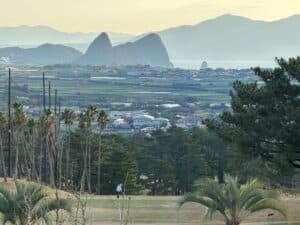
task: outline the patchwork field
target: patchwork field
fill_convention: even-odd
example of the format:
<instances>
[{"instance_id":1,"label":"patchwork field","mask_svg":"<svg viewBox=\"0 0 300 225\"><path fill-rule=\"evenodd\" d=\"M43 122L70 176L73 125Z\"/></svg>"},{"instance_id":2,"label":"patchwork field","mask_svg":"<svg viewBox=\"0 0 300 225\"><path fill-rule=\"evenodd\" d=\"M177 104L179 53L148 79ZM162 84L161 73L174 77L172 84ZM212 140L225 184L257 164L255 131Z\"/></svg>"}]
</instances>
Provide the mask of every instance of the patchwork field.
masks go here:
<instances>
[{"instance_id":1,"label":"patchwork field","mask_svg":"<svg viewBox=\"0 0 300 225\"><path fill-rule=\"evenodd\" d=\"M101 104L102 107L109 108L111 102L128 102L133 103L132 109L142 109L154 107L166 103L176 103L182 106L183 109L188 109L192 110L189 104L194 104L193 108L197 107L202 109L212 103L228 103L230 100L229 91L232 87L232 83L237 79L245 81L254 80L254 76L249 76L249 72L231 71L220 72L216 71L212 71L208 73L190 75L196 71L189 71L171 74L164 73L152 75L128 75L124 74L118 75L104 75L100 72L90 70L90 68L81 68L79 72L72 68L53 68L49 70L37 67L33 69L18 69L14 68L12 74L12 97L13 101L20 101L20 97L28 99L24 103L31 107L41 107L42 103L42 72L46 72L47 88L49 79L52 85L52 94L54 94L54 88L58 89L59 96L61 97L63 106L84 106L88 104ZM8 77L7 68L0 68L0 106L0 110L6 110L7 88Z\"/></svg>"}]
</instances>

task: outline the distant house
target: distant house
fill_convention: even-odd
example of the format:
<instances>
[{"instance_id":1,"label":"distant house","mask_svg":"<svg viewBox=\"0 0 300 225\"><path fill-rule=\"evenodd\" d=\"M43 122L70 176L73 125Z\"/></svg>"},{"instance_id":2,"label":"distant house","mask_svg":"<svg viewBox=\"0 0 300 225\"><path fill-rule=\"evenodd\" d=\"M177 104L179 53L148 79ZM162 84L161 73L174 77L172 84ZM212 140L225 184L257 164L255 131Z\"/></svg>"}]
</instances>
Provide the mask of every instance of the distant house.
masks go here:
<instances>
[{"instance_id":1,"label":"distant house","mask_svg":"<svg viewBox=\"0 0 300 225\"><path fill-rule=\"evenodd\" d=\"M169 124L169 120L165 118L155 118L152 116L145 114L144 115L140 115L133 117L132 122L133 120L133 127L136 129L141 129L147 127L152 127L157 129L168 125Z\"/></svg>"},{"instance_id":2,"label":"distant house","mask_svg":"<svg viewBox=\"0 0 300 225\"><path fill-rule=\"evenodd\" d=\"M123 118L119 118L115 120L114 120L111 125L112 128L115 129L131 129L131 127L129 123L125 120Z\"/></svg>"}]
</instances>

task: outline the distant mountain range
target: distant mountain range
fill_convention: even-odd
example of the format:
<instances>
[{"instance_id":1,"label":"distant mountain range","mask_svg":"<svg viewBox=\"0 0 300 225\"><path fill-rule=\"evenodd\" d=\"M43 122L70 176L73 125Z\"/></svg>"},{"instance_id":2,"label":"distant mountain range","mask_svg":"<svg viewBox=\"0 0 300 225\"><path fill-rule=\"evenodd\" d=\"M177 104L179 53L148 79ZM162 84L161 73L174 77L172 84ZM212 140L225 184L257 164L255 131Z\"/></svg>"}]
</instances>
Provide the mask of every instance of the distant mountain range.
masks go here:
<instances>
[{"instance_id":1,"label":"distant mountain range","mask_svg":"<svg viewBox=\"0 0 300 225\"><path fill-rule=\"evenodd\" d=\"M172 65L169 59L167 51L160 38L157 34L149 34L142 38L134 42L129 42L113 47L107 34L106 33L102 33L91 43L88 49L84 55L79 58L76 62L80 64L110 65L133 65L142 64L146 65L168 67L172 66Z\"/></svg>"},{"instance_id":2,"label":"distant mountain range","mask_svg":"<svg viewBox=\"0 0 300 225\"><path fill-rule=\"evenodd\" d=\"M73 48L62 45L46 44L33 48L26 48L14 47L0 48L0 62L5 63L23 64L32 65L66 64L98 65L138 65L136 64L166 67L171 67L172 65L169 59L167 51L160 38L157 34L149 34L142 38L134 42L128 42L125 44L118 45L113 47L107 33L102 33L91 43L84 55L79 51Z\"/></svg>"},{"instance_id":3,"label":"distant mountain range","mask_svg":"<svg viewBox=\"0 0 300 225\"><path fill-rule=\"evenodd\" d=\"M178 59L191 60L195 59L204 60L270 60L277 56L290 57L300 55L300 14L283 19L271 22L259 21L249 19L244 17L229 15L224 15L192 26L182 26L169 29L158 32L162 39L169 53L171 59Z\"/></svg>"},{"instance_id":4,"label":"distant mountain range","mask_svg":"<svg viewBox=\"0 0 300 225\"><path fill-rule=\"evenodd\" d=\"M199 60L199 66L204 60L209 62L213 60L272 60L275 56L289 57L300 55L300 14L279 20L270 22L252 20L247 18L228 14L193 25L180 26L156 32L161 38L171 60ZM82 52L85 52L92 40L96 38L99 33L68 33L60 32L48 27L41 26L35 27L22 26L13 28L0 28L0 46L35 46L45 43L50 43L61 44L73 47ZM137 36L128 34L108 33L111 44L106 41L106 46L100 46L100 50L108 52L97 53L99 59L92 59L98 61L102 56L104 60L111 62L110 56L114 58L115 62L126 63L127 57L123 57L124 53L128 54L128 60L132 61L133 56L144 57L140 51L142 42L136 42L149 34L148 33ZM96 55L92 49L97 49L97 38L86 53L81 58L81 63L92 62L91 55ZM150 51L152 49L145 46L144 50ZM162 48L160 46L160 52L164 55ZM126 43L130 41L135 43ZM158 45L162 45L157 41Z\"/></svg>"},{"instance_id":5,"label":"distant mountain range","mask_svg":"<svg viewBox=\"0 0 300 225\"><path fill-rule=\"evenodd\" d=\"M27 48L27 49L16 47L0 48L0 61L10 63L18 64L37 65L61 64L71 63L75 60L79 58L82 54L81 52L73 48L64 46L64 45L45 44L35 48Z\"/></svg>"},{"instance_id":6,"label":"distant mountain range","mask_svg":"<svg viewBox=\"0 0 300 225\"><path fill-rule=\"evenodd\" d=\"M50 27L44 26L20 26L16 27L0 27L0 47L9 47L13 46L24 47L35 47L47 43L57 44L61 44L69 46L74 47L81 51L85 51L88 44L99 35L99 32L84 33L80 32L72 33L61 32L54 29ZM109 35L113 44L114 45L126 42L130 40L134 36L129 34L118 33L112 32L108 32Z\"/></svg>"}]
</instances>

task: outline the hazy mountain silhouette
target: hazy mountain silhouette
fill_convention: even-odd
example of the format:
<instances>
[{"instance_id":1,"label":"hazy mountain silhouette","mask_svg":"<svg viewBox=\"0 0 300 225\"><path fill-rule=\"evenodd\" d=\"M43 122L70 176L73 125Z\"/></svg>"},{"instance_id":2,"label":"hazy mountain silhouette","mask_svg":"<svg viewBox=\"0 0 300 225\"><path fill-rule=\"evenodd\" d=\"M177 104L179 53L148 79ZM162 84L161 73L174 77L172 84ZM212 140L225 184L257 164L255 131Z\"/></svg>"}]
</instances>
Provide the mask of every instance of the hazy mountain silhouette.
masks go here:
<instances>
[{"instance_id":1,"label":"hazy mountain silhouette","mask_svg":"<svg viewBox=\"0 0 300 225\"><path fill-rule=\"evenodd\" d=\"M150 34L134 42L129 42L125 44L115 46L115 47L112 46L108 36L106 33L102 33L91 43L87 50L85 54L75 62L80 64L101 65L133 65L142 64L146 65L168 67L172 65L169 59L167 51L162 42L160 38L157 34Z\"/></svg>"},{"instance_id":2,"label":"hazy mountain silhouette","mask_svg":"<svg viewBox=\"0 0 300 225\"><path fill-rule=\"evenodd\" d=\"M227 14L216 18L205 21L195 25L189 25L172 28L157 32L163 42L171 60L197 60L201 61L206 60L245 60L270 60L277 56L289 57L300 54L300 29L298 28L300 23L300 15L297 15L275 21L269 22L253 20L243 17L231 15ZM16 27L0 28L0 46L11 46L34 45L45 43L58 43L73 47L85 51L92 40L96 38L97 33L66 33L57 31L49 27L41 26L32 27L24 26ZM135 37L131 35L123 34L108 33L113 46L122 43L126 44L117 47L121 50L114 49L112 54L117 61L127 60L126 57L118 57L124 49L134 55L138 54L130 47L138 40L148 35L149 33ZM133 41L132 45L126 42L129 40ZM133 58L131 56L128 59L130 62ZM143 53L138 56L144 58ZM120 51L117 55L114 53Z\"/></svg>"},{"instance_id":3,"label":"hazy mountain silhouette","mask_svg":"<svg viewBox=\"0 0 300 225\"><path fill-rule=\"evenodd\" d=\"M192 26L183 26L172 28L158 32L164 43L171 59L186 59L225 60L261 60L265 59L269 60L277 56L282 56L286 57L300 55L300 14L272 22L258 21L238 16L230 15L224 15Z\"/></svg>"},{"instance_id":4,"label":"hazy mountain silhouette","mask_svg":"<svg viewBox=\"0 0 300 225\"><path fill-rule=\"evenodd\" d=\"M73 33L61 32L50 27L46 26L20 26L16 27L0 27L0 47L18 46L34 47L46 43L63 44L68 46L75 47L80 50L86 50L86 47L93 39L99 35L99 32L93 32L89 33L77 32ZM127 42L134 35L126 34L122 33L108 32L113 43L114 44L118 44Z\"/></svg>"},{"instance_id":5,"label":"hazy mountain silhouette","mask_svg":"<svg viewBox=\"0 0 300 225\"><path fill-rule=\"evenodd\" d=\"M112 60L112 45L108 36L106 33L102 33L90 44L86 52L77 62L81 64L94 64L98 65L100 64L102 65L111 64Z\"/></svg>"},{"instance_id":6,"label":"hazy mountain silhouette","mask_svg":"<svg viewBox=\"0 0 300 225\"><path fill-rule=\"evenodd\" d=\"M1 48L0 51L0 57L4 57L8 60L6 61L16 64L39 65L57 64L61 64L70 63L82 55L82 53L70 47L68 47L61 45L45 44L35 48L31 48L25 49L17 47Z\"/></svg>"}]
</instances>

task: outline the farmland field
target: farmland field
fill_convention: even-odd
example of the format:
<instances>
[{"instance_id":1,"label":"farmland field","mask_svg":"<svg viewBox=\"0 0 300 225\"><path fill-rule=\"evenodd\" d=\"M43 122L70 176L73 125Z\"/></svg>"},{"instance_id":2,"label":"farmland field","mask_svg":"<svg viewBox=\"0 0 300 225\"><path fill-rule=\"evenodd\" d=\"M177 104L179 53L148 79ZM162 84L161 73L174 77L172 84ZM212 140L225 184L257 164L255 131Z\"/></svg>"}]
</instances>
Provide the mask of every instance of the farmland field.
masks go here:
<instances>
[{"instance_id":1,"label":"farmland field","mask_svg":"<svg viewBox=\"0 0 300 225\"><path fill-rule=\"evenodd\" d=\"M213 114L222 110L230 101L229 91L232 87L232 83L238 79L245 82L255 80L255 77L250 70L220 70L203 71L193 70L174 70L160 71L149 74L142 74L146 71L141 71L139 74L129 75L125 72L120 71L116 74L111 73L105 74L101 69L86 67L57 67L53 66L49 68L38 67L28 68L12 68L12 101L23 101L23 104L34 110L38 113L42 105L42 73L45 72L46 76L47 96L48 98L48 81L51 81L52 91L52 99L54 94L54 89L57 89L60 97L62 106L69 107L85 107L86 105L93 104L108 110L116 110L112 103L130 103L132 107L117 107L117 110L146 110L152 114L159 113L168 117L172 110L172 115L176 115L180 112L185 115L203 115L207 113ZM0 67L0 110L4 112L7 108L7 94L8 68ZM163 104L176 104L179 106L175 110L162 107ZM211 109L210 104L217 105L217 109Z\"/></svg>"}]
</instances>

